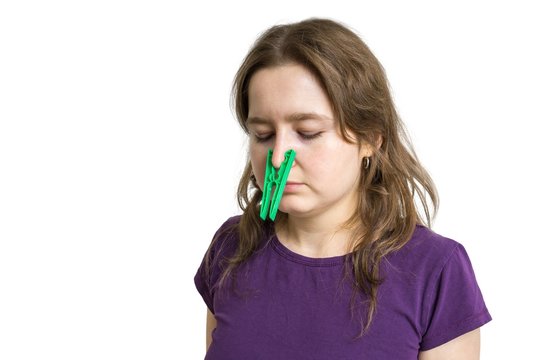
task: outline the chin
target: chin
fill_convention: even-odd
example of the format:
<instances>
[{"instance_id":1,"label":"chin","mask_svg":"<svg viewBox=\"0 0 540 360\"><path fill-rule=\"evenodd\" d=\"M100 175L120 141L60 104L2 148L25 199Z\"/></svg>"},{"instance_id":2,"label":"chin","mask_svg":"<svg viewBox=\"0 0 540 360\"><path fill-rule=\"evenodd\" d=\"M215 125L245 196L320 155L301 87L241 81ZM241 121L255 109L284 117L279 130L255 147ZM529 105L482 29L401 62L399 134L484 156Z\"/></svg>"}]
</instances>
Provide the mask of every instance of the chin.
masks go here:
<instances>
[{"instance_id":1,"label":"chin","mask_svg":"<svg viewBox=\"0 0 540 360\"><path fill-rule=\"evenodd\" d=\"M280 206L280 211L290 216L301 218L306 217L311 213L308 209L295 207L293 209L292 207L282 208Z\"/></svg>"}]
</instances>

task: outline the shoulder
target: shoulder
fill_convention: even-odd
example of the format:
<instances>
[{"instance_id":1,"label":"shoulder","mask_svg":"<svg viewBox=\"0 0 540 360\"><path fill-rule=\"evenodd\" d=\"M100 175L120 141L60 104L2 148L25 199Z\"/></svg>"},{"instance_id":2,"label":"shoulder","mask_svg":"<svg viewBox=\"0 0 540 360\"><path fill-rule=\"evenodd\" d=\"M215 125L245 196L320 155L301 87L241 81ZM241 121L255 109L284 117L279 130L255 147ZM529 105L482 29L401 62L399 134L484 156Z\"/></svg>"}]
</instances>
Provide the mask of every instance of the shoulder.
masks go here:
<instances>
[{"instance_id":1,"label":"shoulder","mask_svg":"<svg viewBox=\"0 0 540 360\"><path fill-rule=\"evenodd\" d=\"M236 231L236 227L240 220L240 216L233 216L226 220L216 231L203 259L195 275L194 279L195 285L211 312L214 313L214 294L215 288L225 264L223 260L234 254L236 247L235 235Z\"/></svg>"},{"instance_id":2,"label":"shoulder","mask_svg":"<svg viewBox=\"0 0 540 360\"><path fill-rule=\"evenodd\" d=\"M442 268L457 253L465 252L464 247L457 241L441 235L426 227L421 225L417 225L410 240L399 250L394 255L395 261L404 261L415 264L421 267Z\"/></svg>"},{"instance_id":3,"label":"shoulder","mask_svg":"<svg viewBox=\"0 0 540 360\"><path fill-rule=\"evenodd\" d=\"M454 250L458 247L461 246L460 243L452 239L437 233L431 229L425 226L421 225L417 225L412 237L407 244L412 251L415 248L420 248L434 253L443 255Z\"/></svg>"},{"instance_id":4,"label":"shoulder","mask_svg":"<svg viewBox=\"0 0 540 360\"><path fill-rule=\"evenodd\" d=\"M476 279L471 261L463 245L452 239L443 236L423 226L417 226L413 236L408 243L404 246L401 261L408 257L409 269L413 269L419 280L424 282L418 295L422 300L422 313L421 320L423 336L421 344L421 350L428 350L454 339L481 326L490 321L491 317L487 309L479 286Z\"/></svg>"},{"instance_id":5,"label":"shoulder","mask_svg":"<svg viewBox=\"0 0 540 360\"><path fill-rule=\"evenodd\" d=\"M384 269L386 290L391 303L398 298L407 305L418 332L422 337L420 341L420 350L425 351L431 349L460 336L481 326L491 320L473 271L473 267L463 245L456 241L441 235L424 226L417 226L410 240L399 250L389 255L384 263Z\"/></svg>"},{"instance_id":6,"label":"shoulder","mask_svg":"<svg viewBox=\"0 0 540 360\"><path fill-rule=\"evenodd\" d=\"M214 235L211 243L209 249L209 255L212 260L217 257L221 257L225 255L231 255L235 250L237 245L238 237L238 226L240 222L241 215L230 216L226 221L225 220L222 224L217 230Z\"/></svg>"},{"instance_id":7,"label":"shoulder","mask_svg":"<svg viewBox=\"0 0 540 360\"><path fill-rule=\"evenodd\" d=\"M215 241L222 240L234 235L237 231L237 228L240 222L241 216L241 215L230 216L226 221L225 220L222 224L217 230L215 233L214 238Z\"/></svg>"},{"instance_id":8,"label":"shoulder","mask_svg":"<svg viewBox=\"0 0 540 360\"><path fill-rule=\"evenodd\" d=\"M429 292L433 292L438 284L441 278L445 273L459 271L472 271L472 266L466 251L462 244L450 238L443 236L424 226L418 225L415 230L410 240L400 249L395 252L387 255L384 268L387 275L396 276L402 280L406 279Z\"/></svg>"}]
</instances>

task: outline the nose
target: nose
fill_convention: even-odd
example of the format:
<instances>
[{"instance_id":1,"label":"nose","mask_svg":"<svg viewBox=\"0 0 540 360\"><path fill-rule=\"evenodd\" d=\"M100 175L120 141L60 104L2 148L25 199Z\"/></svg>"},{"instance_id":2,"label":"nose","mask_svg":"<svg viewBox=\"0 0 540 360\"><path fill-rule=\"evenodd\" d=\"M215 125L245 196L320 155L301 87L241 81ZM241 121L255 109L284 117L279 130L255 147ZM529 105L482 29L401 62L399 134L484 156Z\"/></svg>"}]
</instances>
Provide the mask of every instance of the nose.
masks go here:
<instances>
[{"instance_id":1,"label":"nose","mask_svg":"<svg viewBox=\"0 0 540 360\"><path fill-rule=\"evenodd\" d=\"M275 148L274 148L272 156L272 164L274 168L279 169L280 166L284 159L284 152L281 152Z\"/></svg>"},{"instance_id":2,"label":"nose","mask_svg":"<svg viewBox=\"0 0 540 360\"><path fill-rule=\"evenodd\" d=\"M279 169L282 163L285 159L285 152L292 148L291 144L286 141L284 140L286 139L278 139L276 136L276 140L274 146L272 157L272 164L274 168Z\"/></svg>"}]
</instances>

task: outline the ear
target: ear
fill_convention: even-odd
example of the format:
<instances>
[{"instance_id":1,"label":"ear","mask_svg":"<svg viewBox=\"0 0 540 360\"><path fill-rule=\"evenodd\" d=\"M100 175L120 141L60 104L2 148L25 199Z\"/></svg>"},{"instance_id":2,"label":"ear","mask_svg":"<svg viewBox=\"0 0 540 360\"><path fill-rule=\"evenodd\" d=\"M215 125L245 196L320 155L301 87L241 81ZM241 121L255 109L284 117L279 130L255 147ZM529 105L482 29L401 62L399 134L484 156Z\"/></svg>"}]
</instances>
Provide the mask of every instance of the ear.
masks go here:
<instances>
[{"instance_id":1,"label":"ear","mask_svg":"<svg viewBox=\"0 0 540 360\"><path fill-rule=\"evenodd\" d=\"M383 137L381 133L380 132L376 132L374 135L374 142L377 150L379 150L381 147L383 143Z\"/></svg>"},{"instance_id":2,"label":"ear","mask_svg":"<svg viewBox=\"0 0 540 360\"><path fill-rule=\"evenodd\" d=\"M361 158L366 157L371 157L375 152L381 148L383 141L383 137L381 133L377 132L371 136L370 142L364 142L360 147L360 154Z\"/></svg>"},{"instance_id":3,"label":"ear","mask_svg":"<svg viewBox=\"0 0 540 360\"><path fill-rule=\"evenodd\" d=\"M381 148L381 147L384 140L384 139L381 133L378 132L376 136L377 151L378 150Z\"/></svg>"}]
</instances>

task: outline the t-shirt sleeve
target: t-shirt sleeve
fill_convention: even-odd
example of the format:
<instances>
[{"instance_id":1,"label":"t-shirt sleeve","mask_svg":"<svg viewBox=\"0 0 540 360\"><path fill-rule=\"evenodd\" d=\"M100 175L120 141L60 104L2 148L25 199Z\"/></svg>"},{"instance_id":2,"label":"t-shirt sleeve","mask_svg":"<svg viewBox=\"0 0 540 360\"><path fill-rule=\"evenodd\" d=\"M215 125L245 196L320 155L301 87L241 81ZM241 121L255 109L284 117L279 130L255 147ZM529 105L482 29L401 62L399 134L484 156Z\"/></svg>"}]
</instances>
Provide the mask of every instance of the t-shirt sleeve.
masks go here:
<instances>
[{"instance_id":1,"label":"t-shirt sleeve","mask_svg":"<svg viewBox=\"0 0 540 360\"><path fill-rule=\"evenodd\" d=\"M195 275L194 280L196 288L206 304L209 310L214 314L213 301L213 297L211 291L211 286L209 282L209 278L204 258Z\"/></svg>"},{"instance_id":2,"label":"t-shirt sleeve","mask_svg":"<svg viewBox=\"0 0 540 360\"><path fill-rule=\"evenodd\" d=\"M196 288L200 294L210 311L214 314L214 303L213 299L216 285L220 277L226 257L231 255L234 251L233 247L234 243L231 235L233 230L234 225L238 222L239 217L232 217L225 222L216 232L211 244L204 257L195 275L194 280Z\"/></svg>"},{"instance_id":3,"label":"t-shirt sleeve","mask_svg":"<svg viewBox=\"0 0 540 360\"><path fill-rule=\"evenodd\" d=\"M432 349L479 327L490 321L491 317L487 309L475 277L471 262L463 246L457 243L451 254L442 269L435 287L431 292L430 298L426 302L426 315L428 319L428 325L419 348L423 351Z\"/></svg>"}]
</instances>

